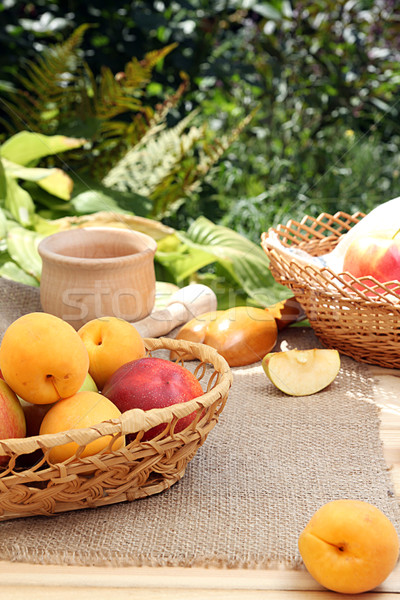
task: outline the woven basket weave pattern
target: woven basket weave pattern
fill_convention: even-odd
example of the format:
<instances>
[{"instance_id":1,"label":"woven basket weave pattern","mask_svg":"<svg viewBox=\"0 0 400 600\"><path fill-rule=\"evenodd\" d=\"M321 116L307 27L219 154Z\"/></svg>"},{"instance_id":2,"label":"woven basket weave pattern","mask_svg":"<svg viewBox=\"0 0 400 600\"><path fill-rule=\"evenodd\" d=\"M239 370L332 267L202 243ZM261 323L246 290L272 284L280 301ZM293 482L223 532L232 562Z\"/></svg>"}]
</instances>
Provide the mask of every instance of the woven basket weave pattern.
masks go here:
<instances>
[{"instance_id":1,"label":"woven basket weave pattern","mask_svg":"<svg viewBox=\"0 0 400 600\"><path fill-rule=\"evenodd\" d=\"M362 213L351 215L339 211L334 216L324 213L315 219L306 215L300 222L292 220L285 225L280 225L262 234L262 245L270 261L270 269L275 280L289 288L303 307L310 324L319 338L327 347L334 348L358 361L393 368L400 368L400 284L383 284L370 277L358 279L348 274L334 272L328 268L319 268L314 266L299 264L295 257L291 260L269 245L268 239L272 232L277 235L281 244L286 247L298 247L313 256L321 256L333 250L343 235L364 217Z\"/></svg>"},{"instance_id":2,"label":"woven basket weave pattern","mask_svg":"<svg viewBox=\"0 0 400 600\"><path fill-rule=\"evenodd\" d=\"M46 515L78 509L101 506L123 501L130 501L164 491L184 476L186 467L217 422L226 402L232 381L231 371L225 360L213 349L208 346L166 338L152 339L148 337L145 341L149 356L159 351L172 350L179 355L190 353L198 359L193 372L202 385L205 394L188 402L146 412L134 409L123 414L120 418L102 423L95 427L28 438L4 440L0 442L3 452L11 456L8 465L0 474L0 520L36 515ZM86 444L100 436L109 435L113 436L112 440L129 433L137 434L132 442L116 451L106 450L91 457L79 458ZM80 445L74 457L62 463L52 464L47 460L51 447L73 441ZM196 418L186 429L176 434L173 430L176 420L196 410ZM152 440L141 442L143 432L161 423L167 424L164 432Z\"/></svg>"}]
</instances>

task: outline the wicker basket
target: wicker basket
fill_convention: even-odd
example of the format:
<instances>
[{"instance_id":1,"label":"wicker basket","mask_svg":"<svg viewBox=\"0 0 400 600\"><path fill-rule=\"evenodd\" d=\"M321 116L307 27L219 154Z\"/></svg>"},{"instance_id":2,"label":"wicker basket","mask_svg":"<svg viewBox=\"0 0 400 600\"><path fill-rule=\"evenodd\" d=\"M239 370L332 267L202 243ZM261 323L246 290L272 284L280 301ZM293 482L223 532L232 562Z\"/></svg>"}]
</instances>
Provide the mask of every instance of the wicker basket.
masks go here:
<instances>
[{"instance_id":1,"label":"wicker basket","mask_svg":"<svg viewBox=\"0 0 400 600\"><path fill-rule=\"evenodd\" d=\"M217 422L226 402L232 381L231 371L226 361L212 348L206 345L166 338L146 338L145 343L149 355L167 357L172 349L179 355L189 352L197 358L196 362L185 365L193 371L206 393L190 401L162 409L154 409L146 412L136 409L124 413L120 418L102 423L95 427L33 437L0 441L2 452L11 456L8 465L0 473L0 520L37 515L47 515L79 509L102 506L124 501L130 501L158 493L170 487L184 476L186 467ZM116 451L104 451L91 457L79 458L86 444L104 435L112 436L112 440L123 435L136 433L132 442ZM47 460L51 447L71 441L80 445L74 457L62 463L54 464ZM152 427L166 422L165 432L150 441L142 442L143 433ZM196 418L187 428L178 433L174 433L174 425L178 419L196 411Z\"/></svg>"},{"instance_id":2,"label":"wicker basket","mask_svg":"<svg viewBox=\"0 0 400 600\"><path fill-rule=\"evenodd\" d=\"M340 238L365 216L361 213L350 215L339 211L334 215L323 213L317 219L306 216L299 222L292 220L288 222L286 226L280 225L262 234L261 243L270 261L270 270L275 280L289 288L302 306L311 325L319 339L328 347L334 348L360 362L400 369L400 284L383 284L370 277L358 279L348 274L335 273L328 268L320 268L296 263L296 256L292 259L272 246L271 241L272 233L277 236L282 246L301 249L313 256L320 256L333 250Z\"/></svg>"}]
</instances>

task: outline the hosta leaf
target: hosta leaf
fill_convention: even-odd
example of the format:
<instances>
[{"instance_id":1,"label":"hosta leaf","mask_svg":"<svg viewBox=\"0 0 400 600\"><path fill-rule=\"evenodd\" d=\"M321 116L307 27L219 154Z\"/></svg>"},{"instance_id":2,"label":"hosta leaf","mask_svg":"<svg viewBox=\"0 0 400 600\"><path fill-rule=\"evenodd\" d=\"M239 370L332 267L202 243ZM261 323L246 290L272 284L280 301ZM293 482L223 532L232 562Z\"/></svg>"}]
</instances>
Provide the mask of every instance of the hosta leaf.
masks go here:
<instances>
[{"instance_id":1,"label":"hosta leaf","mask_svg":"<svg viewBox=\"0 0 400 600\"><path fill-rule=\"evenodd\" d=\"M87 178L83 179L75 179L73 195L71 203L75 212L79 214L86 214L110 210L128 211L138 216L147 217L151 209L152 205L151 201L146 197L131 191L125 192L115 189L109 188L98 182Z\"/></svg>"},{"instance_id":2,"label":"hosta leaf","mask_svg":"<svg viewBox=\"0 0 400 600\"><path fill-rule=\"evenodd\" d=\"M26 181L35 182L49 193L59 198L66 200L70 198L73 187L73 180L62 170L58 168L47 169L47 168L26 167L3 158L2 162L8 176L18 179L22 179Z\"/></svg>"},{"instance_id":3,"label":"hosta leaf","mask_svg":"<svg viewBox=\"0 0 400 600\"><path fill-rule=\"evenodd\" d=\"M5 214L3 210L0 209L0 251L5 249L5 245L4 243L6 239L7 235L8 226L7 225L7 219Z\"/></svg>"},{"instance_id":4,"label":"hosta leaf","mask_svg":"<svg viewBox=\"0 0 400 600\"><path fill-rule=\"evenodd\" d=\"M62 169L55 168L48 176L38 181L38 185L51 194L61 199L66 200L70 199L73 188L73 181Z\"/></svg>"},{"instance_id":5,"label":"hosta leaf","mask_svg":"<svg viewBox=\"0 0 400 600\"><path fill-rule=\"evenodd\" d=\"M14 178L6 176L7 185L6 196L4 206L21 225L27 226L31 225L35 209L34 203L29 193L19 185Z\"/></svg>"},{"instance_id":6,"label":"hosta leaf","mask_svg":"<svg viewBox=\"0 0 400 600\"><path fill-rule=\"evenodd\" d=\"M8 176L10 176L16 179L22 179L26 181L30 181L37 182L42 179L49 177L56 169L26 167L17 163L11 161L3 157L2 162Z\"/></svg>"},{"instance_id":7,"label":"hosta leaf","mask_svg":"<svg viewBox=\"0 0 400 600\"><path fill-rule=\"evenodd\" d=\"M215 256L201 248L196 248L181 244L176 251L164 252L157 250L156 255L157 262L167 269L177 284L181 283L200 269L216 261Z\"/></svg>"},{"instance_id":8,"label":"hosta leaf","mask_svg":"<svg viewBox=\"0 0 400 600\"><path fill-rule=\"evenodd\" d=\"M5 158L21 165L27 165L43 157L74 149L83 146L87 141L83 138L72 138L60 135L48 136L41 134L26 131L22 131L9 138L0 148L0 155Z\"/></svg>"},{"instance_id":9,"label":"hosta leaf","mask_svg":"<svg viewBox=\"0 0 400 600\"><path fill-rule=\"evenodd\" d=\"M6 197L7 189L6 177L5 170L3 162L3 161L0 157L0 202L4 202L4 201Z\"/></svg>"},{"instance_id":10,"label":"hosta leaf","mask_svg":"<svg viewBox=\"0 0 400 600\"><path fill-rule=\"evenodd\" d=\"M40 280L42 265L42 261L38 252L37 249L39 243L44 236L32 231L17 226L10 229L7 238L8 251L11 257L24 271L32 276L38 281Z\"/></svg>"},{"instance_id":11,"label":"hosta leaf","mask_svg":"<svg viewBox=\"0 0 400 600\"><path fill-rule=\"evenodd\" d=\"M13 261L5 261L0 267L0 277L4 277L5 279L9 279L26 285L35 286L39 286L39 281L33 277L28 274Z\"/></svg>"},{"instance_id":12,"label":"hosta leaf","mask_svg":"<svg viewBox=\"0 0 400 600\"><path fill-rule=\"evenodd\" d=\"M197 250L211 254L253 301L262 306L268 306L277 300L289 296L288 290L276 284L269 270L269 262L262 248L238 233L228 228L215 224L203 217L199 217L189 228L186 235L180 231L179 236L184 243Z\"/></svg>"}]
</instances>

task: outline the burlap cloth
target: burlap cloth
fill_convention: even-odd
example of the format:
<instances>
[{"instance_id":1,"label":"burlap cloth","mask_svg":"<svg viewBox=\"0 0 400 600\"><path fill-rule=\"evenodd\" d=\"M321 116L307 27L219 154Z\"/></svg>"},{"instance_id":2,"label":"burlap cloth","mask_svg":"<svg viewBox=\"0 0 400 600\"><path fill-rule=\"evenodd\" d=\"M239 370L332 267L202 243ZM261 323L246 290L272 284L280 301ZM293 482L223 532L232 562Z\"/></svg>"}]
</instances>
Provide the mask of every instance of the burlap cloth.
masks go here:
<instances>
[{"instance_id":1,"label":"burlap cloth","mask_svg":"<svg viewBox=\"0 0 400 600\"><path fill-rule=\"evenodd\" d=\"M52 564L135 566L209 566L255 568L270 567L280 564L290 568L303 568L297 545L298 535L316 509L328 501L341 498L356 498L371 502L385 512L400 533L400 513L389 472L384 462L379 434L379 412L373 401L376 389L367 367L343 356L341 371L332 385L315 396L297 398L285 396L273 387L264 374L260 363L249 367L234 369L234 383L220 421L190 464L183 479L169 490L149 498L102 508L66 513L53 517L33 517L0 523L0 559L24 562ZM1 327L24 312L39 309L37 290L1 286L0 291ZM316 347L319 343L310 329L299 327L282 332L280 340L292 347Z\"/></svg>"}]
</instances>

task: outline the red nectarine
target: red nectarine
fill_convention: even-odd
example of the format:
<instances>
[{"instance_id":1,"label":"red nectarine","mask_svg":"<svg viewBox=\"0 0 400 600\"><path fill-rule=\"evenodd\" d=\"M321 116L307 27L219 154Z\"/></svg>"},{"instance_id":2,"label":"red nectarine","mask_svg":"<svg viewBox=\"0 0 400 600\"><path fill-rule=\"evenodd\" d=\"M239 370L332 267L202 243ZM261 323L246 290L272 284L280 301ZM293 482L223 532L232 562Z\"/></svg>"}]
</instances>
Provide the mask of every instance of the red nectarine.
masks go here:
<instances>
[{"instance_id":1,"label":"red nectarine","mask_svg":"<svg viewBox=\"0 0 400 600\"><path fill-rule=\"evenodd\" d=\"M179 403L186 402L203 394L203 390L199 382L193 374L187 369L178 364L165 359L153 357L147 357L127 363L119 368L106 383L103 389L103 394L115 404L122 413L134 408L138 408L146 411L155 408L162 408ZM195 419L196 411L180 419L176 422L174 429L176 433L186 428ZM159 435L165 428L166 424L156 425L145 433L142 440L149 440ZM132 441L133 435L127 437L127 442Z\"/></svg>"}]
</instances>

